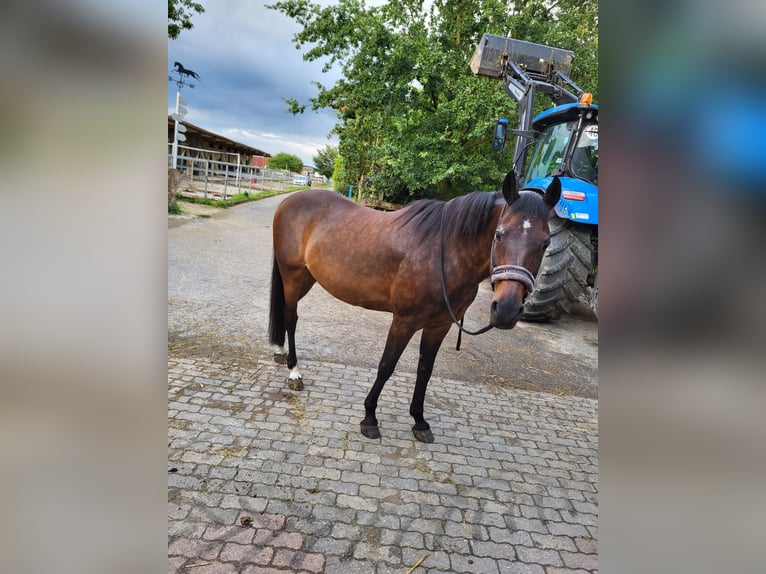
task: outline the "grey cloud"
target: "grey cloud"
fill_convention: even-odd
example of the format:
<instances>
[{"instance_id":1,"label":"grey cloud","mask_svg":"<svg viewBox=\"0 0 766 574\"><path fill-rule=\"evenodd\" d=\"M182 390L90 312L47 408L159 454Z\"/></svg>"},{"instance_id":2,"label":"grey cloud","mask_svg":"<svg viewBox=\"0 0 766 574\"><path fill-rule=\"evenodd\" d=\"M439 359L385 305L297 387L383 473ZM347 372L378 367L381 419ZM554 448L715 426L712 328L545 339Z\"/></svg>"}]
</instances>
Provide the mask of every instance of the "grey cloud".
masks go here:
<instances>
[{"instance_id":1,"label":"grey cloud","mask_svg":"<svg viewBox=\"0 0 766 574\"><path fill-rule=\"evenodd\" d=\"M183 94L189 103L188 121L217 132L240 130L249 133L272 133L279 137L259 144L253 141L243 141L272 153L284 151L298 155L309 164L313 153L306 154L304 146L299 152L263 147L269 143L294 140L295 145L314 142L318 148L333 142L326 138L336 122L332 111L313 112L308 105L305 114L296 116L286 113L287 106L283 98L293 98L306 105L317 92L312 80L331 85L340 75L336 70L326 74L321 72L322 62L305 62L291 39L298 28L297 24L280 13L265 8L265 3L256 5L238 0L226 0L206 5L206 12L193 18L194 29L182 32L178 40L168 41L168 70L176 60L198 73L202 79L193 89L183 88ZM168 108L174 107L176 86L168 82Z\"/></svg>"}]
</instances>

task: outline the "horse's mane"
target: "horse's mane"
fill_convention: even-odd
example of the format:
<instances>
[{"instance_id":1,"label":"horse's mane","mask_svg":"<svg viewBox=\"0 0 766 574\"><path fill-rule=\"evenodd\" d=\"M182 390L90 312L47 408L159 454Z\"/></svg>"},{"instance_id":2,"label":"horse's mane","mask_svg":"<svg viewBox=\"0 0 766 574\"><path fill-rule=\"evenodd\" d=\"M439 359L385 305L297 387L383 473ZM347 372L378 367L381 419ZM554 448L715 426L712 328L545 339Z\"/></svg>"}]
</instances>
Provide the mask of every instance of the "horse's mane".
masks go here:
<instances>
[{"instance_id":1,"label":"horse's mane","mask_svg":"<svg viewBox=\"0 0 766 574\"><path fill-rule=\"evenodd\" d=\"M410 228L414 236L414 240L420 242L432 235L440 233L442 214L444 210L444 238L457 237L473 238L485 226L497 201L504 201L501 193L476 191L453 199L447 202L429 199L419 200L392 214L395 227ZM522 191L510 207L512 211L526 214L532 217L548 218L550 210L539 194L533 191Z\"/></svg>"},{"instance_id":2,"label":"horse's mane","mask_svg":"<svg viewBox=\"0 0 766 574\"><path fill-rule=\"evenodd\" d=\"M394 219L394 226L409 228L413 232L415 241L422 241L434 234L439 234L441 226L442 212L446 209L444 213L444 237L461 236L469 238L475 236L486 223L495 204L502 196L497 192L483 192L477 191L453 199L447 202L429 199L419 200L392 214Z\"/></svg>"}]
</instances>

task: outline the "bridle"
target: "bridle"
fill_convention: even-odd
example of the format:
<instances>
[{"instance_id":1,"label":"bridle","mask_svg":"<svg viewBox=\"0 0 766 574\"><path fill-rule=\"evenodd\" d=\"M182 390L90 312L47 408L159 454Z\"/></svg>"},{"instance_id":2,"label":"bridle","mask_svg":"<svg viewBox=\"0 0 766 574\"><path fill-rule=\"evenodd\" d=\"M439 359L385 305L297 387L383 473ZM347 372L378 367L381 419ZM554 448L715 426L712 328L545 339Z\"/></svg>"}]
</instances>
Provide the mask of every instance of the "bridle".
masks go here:
<instances>
[{"instance_id":1,"label":"bridle","mask_svg":"<svg viewBox=\"0 0 766 574\"><path fill-rule=\"evenodd\" d=\"M516 281L522 283L528 292L534 290L535 276L523 266L513 265L494 266L494 256L496 240L496 232L493 236L490 254L490 265L491 269L490 278L492 289L497 281ZM457 320L448 298L444 266L444 221L447 208L446 203L441 213L440 230L440 276L443 295L447 309L453 322L459 329L456 350L460 350L462 334L479 335L490 330L494 327L490 324L476 331L467 330L463 326L463 319ZM498 220L501 221L508 206L506 202Z\"/></svg>"}]
</instances>

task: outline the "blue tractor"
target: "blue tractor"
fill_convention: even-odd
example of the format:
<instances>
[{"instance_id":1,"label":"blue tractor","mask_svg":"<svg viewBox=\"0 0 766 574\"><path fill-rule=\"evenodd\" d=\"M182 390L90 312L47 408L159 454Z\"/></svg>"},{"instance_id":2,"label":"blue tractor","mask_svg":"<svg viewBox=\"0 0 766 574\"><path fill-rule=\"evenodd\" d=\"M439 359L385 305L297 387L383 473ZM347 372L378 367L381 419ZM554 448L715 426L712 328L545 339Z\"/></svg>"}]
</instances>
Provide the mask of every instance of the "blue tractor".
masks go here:
<instances>
[{"instance_id":1,"label":"blue tractor","mask_svg":"<svg viewBox=\"0 0 766 574\"><path fill-rule=\"evenodd\" d=\"M544 191L553 176L560 176L563 194L550 219L551 242L538 273L535 289L526 298L524 319L529 320L551 320L571 311L575 303L586 303L597 314L598 275L598 106L593 104L591 95L582 91L568 76L573 58L571 51L489 34L484 34L471 60L470 66L474 74L501 80L506 93L519 104L519 123L517 129L509 129L508 120L502 117L496 121L492 146L495 151L503 151L508 133L516 137L513 166L520 188ZM535 98L538 93L545 93L554 105L533 117Z\"/></svg>"}]
</instances>

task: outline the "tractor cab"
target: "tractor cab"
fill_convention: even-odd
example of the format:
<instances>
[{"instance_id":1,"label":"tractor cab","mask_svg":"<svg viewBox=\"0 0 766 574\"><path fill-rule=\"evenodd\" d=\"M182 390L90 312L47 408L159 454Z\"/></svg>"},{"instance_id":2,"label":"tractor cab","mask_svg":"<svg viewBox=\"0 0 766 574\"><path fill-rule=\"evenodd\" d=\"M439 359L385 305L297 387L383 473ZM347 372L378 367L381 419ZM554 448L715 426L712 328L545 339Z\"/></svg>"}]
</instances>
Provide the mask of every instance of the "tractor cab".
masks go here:
<instances>
[{"instance_id":1,"label":"tractor cab","mask_svg":"<svg viewBox=\"0 0 766 574\"><path fill-rule=\"evenodd\" d=\"M598 222L598 106L590 104L590 94L585 93L579 102L554 107L542 112L535 117L531 126L537 135L534 139L532 153L526 165L522 183L522 188L545 190L553 175L561 177L564 191L560 202L556 207L557 216L567 219L594 224Z\"/></svg>"}]
</instances>

